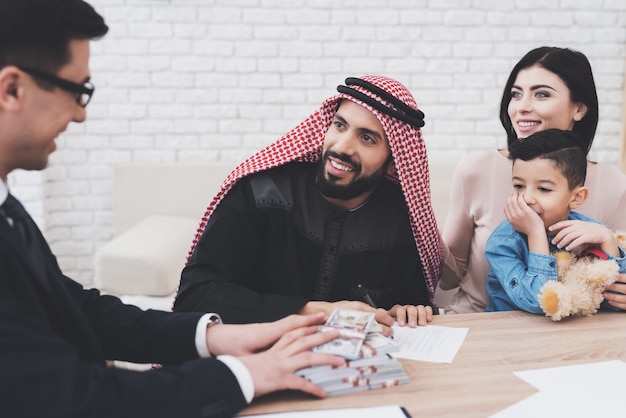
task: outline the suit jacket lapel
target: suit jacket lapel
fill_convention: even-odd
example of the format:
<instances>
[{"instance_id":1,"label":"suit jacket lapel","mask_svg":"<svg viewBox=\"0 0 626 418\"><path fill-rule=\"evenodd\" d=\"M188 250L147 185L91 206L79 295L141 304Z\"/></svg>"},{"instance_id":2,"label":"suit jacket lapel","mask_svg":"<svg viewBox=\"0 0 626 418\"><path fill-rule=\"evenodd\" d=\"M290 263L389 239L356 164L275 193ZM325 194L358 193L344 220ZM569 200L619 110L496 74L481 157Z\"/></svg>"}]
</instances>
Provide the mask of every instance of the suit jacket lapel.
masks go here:
<instances>
[{"instance_id":1,"label":"suit jacket lapel","mask_svg":"<svg viewBox=\"0 0 626 418\"><path fill-rule=\"evenodd\" d=\"M10 251L12 251L23 267L28 277L16 277L16 280L28 280L39 294L41 303L46 313L47 319L51 326L63 334L82 354L86 358L97 361L104 361L104 354L92 327L85 315L79 308L76 301L71 296L65 287L64 280L69 280L64 277L57 265L53 255L49 250L42 235L34 237L41 250L41 260L33 260L29 253L24 247L16 233L3 216L0 216L0 236L8 245Z\"/></svg>"},{"instance_id":2,"label":"suit jacket lapel","mask_svg":"<svg viewBox=\"0 0 626 418\"><path fill-rule=\"evenodd\" d=\"M11 227L3 216L0 216L0 233L4 236L8 237L8 241L10 245L15 251L22 262L24 262L40 286L43 286L46 291L50 292L50 287L47 272L45 259L35 260L27 249L22 241L18 236L15 230ZM40 245L39 240L35 240L38 241L33 245ZM44 250L40 248L39 249L43 256ZM34 222L30 218L29 222Z\"/></svg>"}]
</instances>

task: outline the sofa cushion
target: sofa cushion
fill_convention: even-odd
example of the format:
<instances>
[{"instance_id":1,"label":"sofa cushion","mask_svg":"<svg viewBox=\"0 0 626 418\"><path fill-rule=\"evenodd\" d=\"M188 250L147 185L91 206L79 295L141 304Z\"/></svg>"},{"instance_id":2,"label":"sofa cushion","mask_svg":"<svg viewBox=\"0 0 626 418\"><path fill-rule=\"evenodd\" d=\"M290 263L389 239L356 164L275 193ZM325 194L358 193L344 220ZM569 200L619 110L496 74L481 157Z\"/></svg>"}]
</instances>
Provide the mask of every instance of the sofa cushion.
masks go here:
<instances>
[{"instance_id":1,"label":"sofa cushion","mask_svg":"<svg viewBox=\"0 0 626 418\"><path fill-rule=\"evenodd\" d=\"M176 290L199 220L193 218L177 216L154 215L141 222L102 246L96 253L95 285L104 292L119 295L169 296Z\"/></svg>"}]
</instances>

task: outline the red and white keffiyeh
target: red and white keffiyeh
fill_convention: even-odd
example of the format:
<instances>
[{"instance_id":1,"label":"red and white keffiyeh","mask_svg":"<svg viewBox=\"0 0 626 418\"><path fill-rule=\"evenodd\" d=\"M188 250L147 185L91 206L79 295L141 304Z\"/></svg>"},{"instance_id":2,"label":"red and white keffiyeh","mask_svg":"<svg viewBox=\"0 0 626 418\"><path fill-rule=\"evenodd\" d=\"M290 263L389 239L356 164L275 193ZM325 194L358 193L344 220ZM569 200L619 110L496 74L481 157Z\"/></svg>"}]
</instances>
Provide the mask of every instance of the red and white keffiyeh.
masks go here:
<instances>
[{"instance_id":1,"label":"red and white keffiyeh","mask_svg":"<svg viewBox=\"0 0 626 418\"><path fill-rule=\"evenodd\" d=\"M320 108L292 130L239 165L231 172L210 204L201 220L188 255L188 261L196 246L212 213L224 197L239 180L251 174L277 167L293 161L314 162L320 161L325 134L342 99L350 100L370 110L378 119L382 125L388 140L397 171L397 175L389 180L400 183L409 211L410 220L416 244L424 269L430 301L435 306L435 291L440 275L443 254L434 212L431 203L429 172L426 148L419 128L383 113L369 104L346 93L341 93L324 101ZM387 77L369 75L360 78L367 84L372 84L390 94L411 108L417 110L416 100L404 85ZM386 107L402 113L400 109L373 92L359 85L352 84L349 88L370 97L381 103Z\"/></svg>"}]
</instances>

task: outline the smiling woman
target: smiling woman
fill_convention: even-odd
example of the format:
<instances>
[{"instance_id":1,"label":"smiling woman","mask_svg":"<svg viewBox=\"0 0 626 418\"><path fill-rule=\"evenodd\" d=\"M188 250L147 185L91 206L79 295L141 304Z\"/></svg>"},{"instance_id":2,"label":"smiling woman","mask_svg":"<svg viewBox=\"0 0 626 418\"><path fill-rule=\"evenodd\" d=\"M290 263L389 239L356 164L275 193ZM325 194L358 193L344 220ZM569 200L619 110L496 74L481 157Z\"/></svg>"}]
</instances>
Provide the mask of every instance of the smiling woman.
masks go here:
<instances>
[{"instance_id":1,"label":"smiling woman","mask_svg":"<svg viewBox=\"0 0 626 418\"><path fill-rule=\"evenodd\" d=\"M525 138L535 132L553 128L572 130L576 122L580 122L587 112L587 105L581 102L573 102L570 96L570 91L566 83L556 74L537 64L530 67L520 70L511 89L511 96L507 109L510 122L516 138Z\"/></svg>"},{"instance_id":2,"label":"smiling woman","mask_svg":"<svg viewBox=\"0 0 626 418\"><path fill-rule=\"evenodd\" d=\"M453 300L446 308L446 313L483 312L489 300L485 287L489 268L485 255L485 245L491 233L504 218L504 204L511 189L511 165L507 150L492 150L466 156L458 165L451 188L451 198L459 204L451 205L442 233L444 244L444 266L440 286L444 290L457 289ZM587 153L592 145L598 120L598 101L591 66L585 55L571 49L552 47L541 47L530 51L514 66L504 88L501 103L500 118L507 135L508 146L519 137L525 137L532 133L550 128L573 130L585 140ZM626 229L626 176L613 166L588 162L586 184L590 191L590 198L578 209L581 213L604 223L613 229ZM619 299L626 304L626 295L614 295ZM615 291L626 293L626 284L624 288Z\"/></svg>"}]
</instances>

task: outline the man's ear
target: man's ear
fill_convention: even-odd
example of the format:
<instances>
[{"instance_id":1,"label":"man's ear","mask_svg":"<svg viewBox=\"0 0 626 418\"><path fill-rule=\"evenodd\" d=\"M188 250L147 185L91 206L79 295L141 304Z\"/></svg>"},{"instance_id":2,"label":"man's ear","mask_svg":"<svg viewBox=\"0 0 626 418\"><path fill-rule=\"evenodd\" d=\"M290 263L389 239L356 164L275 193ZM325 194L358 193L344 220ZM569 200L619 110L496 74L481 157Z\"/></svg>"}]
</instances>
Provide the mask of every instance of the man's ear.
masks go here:
<instances>
[{"instance_id":1,"label":"man's ear","mask_svg":"<svg viewBox=\"0 0 626 418\"><path fill-rule=\"evenodd\" d=\"M589 192L588 188L583 186L577 186L572 192L572 198L570 202L570 209L572 210L577 208L587 199Z\"/></svg>"},{"instance_id":2,"label":"man's ear","mask_svg":"<svg viewBox=\"0 0 626 418\"><path fill-rule=\"evenodd\" d=\"M394 177L397 172L396 166L394 161L391 161L388 165L386 173L388 177Z\"/></svg>"},{"instance_id":3,"label":"man's ear","mask_svg":"<svg viewBox=\"0 0 626 418\"><path fill-rule=\"evenodd\" d=\"M16 109L20 104L21 89L20 78L21 74L16 66L7 66L0 69L0 109L9 110Z\"/></svg>"}]
</instances>

